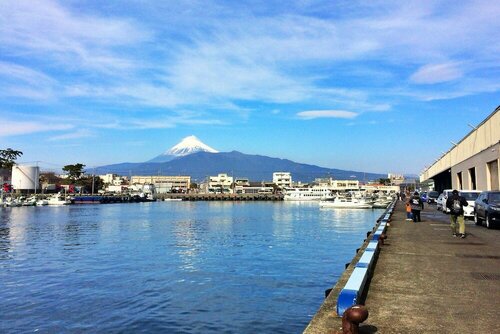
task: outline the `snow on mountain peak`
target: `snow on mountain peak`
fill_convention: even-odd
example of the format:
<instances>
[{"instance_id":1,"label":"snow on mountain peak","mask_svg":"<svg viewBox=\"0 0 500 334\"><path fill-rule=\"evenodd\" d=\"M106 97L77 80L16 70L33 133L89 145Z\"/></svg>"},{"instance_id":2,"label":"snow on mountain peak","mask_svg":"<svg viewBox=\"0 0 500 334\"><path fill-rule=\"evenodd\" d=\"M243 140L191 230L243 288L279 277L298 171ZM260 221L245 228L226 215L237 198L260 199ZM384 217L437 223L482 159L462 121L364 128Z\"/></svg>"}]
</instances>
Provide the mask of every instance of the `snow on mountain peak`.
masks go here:
<instances>
[{"instance_id":1,"label":"snow on mountain peak","mask_svg":"<svg viewBox=\"0 0 500 334\"><path fill-rule=\"evenodd\" d=\"M163 155L183 156L202 151L213 153L218 153L218 151L201 142L196 136L192 135L183 139L177 144L164 153Z\"/></svg>"}]
</instances>

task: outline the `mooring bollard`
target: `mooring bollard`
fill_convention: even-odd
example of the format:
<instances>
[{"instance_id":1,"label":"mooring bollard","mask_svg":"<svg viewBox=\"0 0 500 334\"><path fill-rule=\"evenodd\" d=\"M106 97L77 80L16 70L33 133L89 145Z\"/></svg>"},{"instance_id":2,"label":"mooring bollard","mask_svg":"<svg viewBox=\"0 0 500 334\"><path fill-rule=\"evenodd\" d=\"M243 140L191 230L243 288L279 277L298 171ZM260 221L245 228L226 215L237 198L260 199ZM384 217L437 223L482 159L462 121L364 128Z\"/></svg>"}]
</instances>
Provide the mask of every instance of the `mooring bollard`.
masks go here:
<instances>
[{"instance_id":1,"label":"mooring bollard","mask_svg":"<svg viewBox=\"0 0 500 334\"><path fill-rule=\"evenodd\" d=\"M387 237L385 233L382 233L379 238L379 243L380 245L384 245L385 239L387 239Z\"/></svg>"},{"instance_id":2,"label":"mooring bollard","mask_svg":"<svg viewBox=\"0 0 500 334\"><path fill-rule=\"evenodd\" d=\"M369 314L367 308L362 305L354 305L347 309L344 313L342 317L342 334L359 334L359 324L366 320Z\"/></svg>"}]
</instances>

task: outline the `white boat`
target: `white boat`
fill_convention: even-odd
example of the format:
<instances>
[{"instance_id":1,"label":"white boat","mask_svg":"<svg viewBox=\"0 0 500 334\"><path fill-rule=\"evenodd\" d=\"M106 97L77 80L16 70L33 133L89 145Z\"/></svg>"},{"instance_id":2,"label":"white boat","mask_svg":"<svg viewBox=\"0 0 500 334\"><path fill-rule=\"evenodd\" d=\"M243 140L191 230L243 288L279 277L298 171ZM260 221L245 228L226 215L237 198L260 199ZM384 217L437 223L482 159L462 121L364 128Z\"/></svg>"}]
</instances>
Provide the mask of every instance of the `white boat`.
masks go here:
<instances>
[{"instance_id":1,"label":"white boat","mask_svg":"<svg viewBox=\"0 0 500 334\"><path fill-rule=\"evenodd\" d=\"M322 200L334 198L333 190L329 187L319 186L314 187L300 188L285 188L284 193L284 200L291 201L307 201Z\"/></svg>"},{"instance_id":2,"label":"white boat","mask_svg":"<svg viewBox=\"0 0 500 334\"><path fill-rule=\"evenodd\" d=\"M42 206L47 205L49 204L47 199L40 199L36 201L36 205L38 206Z\"/></svg>"},{"instance_id":3,"label":"white boat","mask_svg":"<svg viewBox=\"0 0 500 334\"><path fill-rule=\"evenodd\" d=\"M71 202L70 200L65 198L62 194L58 193L49 197L47 200L48 201L48 205L66 205L71 204Z\"/></svg>"},{"instance_id":4,"label":"white boat","mask_svg":"<svg viewBox=\"0 0 500 334\"><path fill-rule=\"evenodd\" d=\"M320 201L320 207L333 208L345 208L368 209L373 207L373 202L368 200L364 198L351 197L345 196L338 196L333 199Z\"/></svg>"},{"instance_id":5,"label":"white boat","mask_svg":"<svg viewBox=\"0 0 500 334\"><path fill-rule=\"evenodd\" d=\"M18 207L22 206L22 202L19 199L11 197L8 197L4 199L3 205L6 207Z\"/></svg>"}]
</instances>

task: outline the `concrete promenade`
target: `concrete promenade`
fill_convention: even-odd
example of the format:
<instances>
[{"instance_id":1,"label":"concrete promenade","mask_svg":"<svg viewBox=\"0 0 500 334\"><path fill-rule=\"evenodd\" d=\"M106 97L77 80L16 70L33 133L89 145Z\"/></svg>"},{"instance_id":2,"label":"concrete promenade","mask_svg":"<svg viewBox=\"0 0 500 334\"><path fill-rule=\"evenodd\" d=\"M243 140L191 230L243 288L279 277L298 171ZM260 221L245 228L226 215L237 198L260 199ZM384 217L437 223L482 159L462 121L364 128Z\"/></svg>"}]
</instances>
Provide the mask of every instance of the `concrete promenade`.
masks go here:
<instances>
[{"instance_id":1,"label":"concrete promenade","mask_svg":"<svg viewBox=\"0 0 500 334\"><path fill-rule=\"evenodd\" d=\"M500 229L489 230L484 227L474 225L473 221L466 221L466 239L454 238L449 227L449 216L437 211L434 206L427 205L422 214L422 223L405 222L406 215L403 204L398 202L390 223L385 244L381 248L365 300L365 304L369 311L369 317L360 327L360 333L500 333L500 323L498 316L500 309ZM306 333L335 333L340 323L339 318L334 317L336 300L335 294L341 287L336 286L306 330Z\"/></svg>"}]
</instances>

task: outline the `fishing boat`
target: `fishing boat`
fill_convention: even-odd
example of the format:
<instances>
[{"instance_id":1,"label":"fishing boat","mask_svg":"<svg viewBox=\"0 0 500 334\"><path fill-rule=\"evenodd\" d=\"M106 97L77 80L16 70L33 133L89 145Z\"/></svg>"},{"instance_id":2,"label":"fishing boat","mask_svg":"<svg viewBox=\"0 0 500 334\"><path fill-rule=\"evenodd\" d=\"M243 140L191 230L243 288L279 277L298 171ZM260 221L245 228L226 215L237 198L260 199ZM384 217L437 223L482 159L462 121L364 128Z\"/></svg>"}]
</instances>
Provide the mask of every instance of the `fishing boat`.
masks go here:
<instances>
[{"instance_id":1,"label":"fishing boat","mask_svg":"<svg viewBox=\"0 0 500 334\"><path fill-rule=\"evenodd\" d=\"M50 196L47 200L48 201L48 205L66 205L71 204L71 200L67 199L60 193Z\"/></svg>"}]
</instances>

